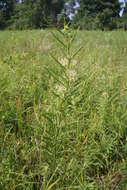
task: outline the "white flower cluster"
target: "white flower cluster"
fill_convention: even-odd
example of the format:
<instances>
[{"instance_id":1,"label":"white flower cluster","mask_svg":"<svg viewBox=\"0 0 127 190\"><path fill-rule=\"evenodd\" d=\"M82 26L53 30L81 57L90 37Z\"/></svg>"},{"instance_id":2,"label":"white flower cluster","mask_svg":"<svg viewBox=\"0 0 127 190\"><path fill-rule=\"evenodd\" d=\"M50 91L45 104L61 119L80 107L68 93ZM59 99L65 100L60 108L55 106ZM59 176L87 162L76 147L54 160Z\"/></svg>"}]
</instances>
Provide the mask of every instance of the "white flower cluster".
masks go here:
<instances>
[{"instance_id":1,"label":"white flower cluster","mask_svg":"<svg viewBox=\"0 0 127 190\"><path fill-rule=\"evenodd\" d=\"M63 85L59 85L57 84L55 88L56 92L59 94L63 93L67 90L66 89Z\"/></svg>"},{"instance_id":2,"label":"white flower cluster","mask_svg":"<svg viewBox=\"0 0 127 190\"><path fill-rule=\"evenodd\" d=\"M58 58L59 63L64 66L67 66L68 65L68 61L67 58Z\"/></svg>"},{"instance_id":3,"label":"white flower cluster","mask_svg":"<svg viewBox=\"0 0 127 190\"><path fill-rule=\"evenodd\" d=\"M66 72L68 79L70 82L74 82L77 78L77 71L76 73L75 69L70 69L67 67L69 63L68 59L67 58L63 58L59 57L58 60L60 64L66 68ZM58 85L58 83L55 87L55 89L58 94L62 94L67 90L66 87L62 86L64 85ZM77 64L77 61L76 60L72 60L71 63L72 67L73 66Z\"/></svg>"},{"instance_id":4,"label":"white flower cluster","mask_svg":"<svg viewBox=\"0 0 127 190\"><path fill-rule=\"evenodd\" d=\"M66 58L58 58L59 63L64 66L67 66L68 64L68 59ZM77 64L77 60L72 60L71 65L73 65L73 66Z\"/></svg>"},{"instance_id":5,"label":"white flower cluster","mask_svg":"<svg viewBox=\"0 0 127 190\"><path fill-rule=\"evenodd\" d=\"M67 70L67 74L70 81L75 81L77 78L77 74L75 70Z\"/></svg>"}]
</instances>

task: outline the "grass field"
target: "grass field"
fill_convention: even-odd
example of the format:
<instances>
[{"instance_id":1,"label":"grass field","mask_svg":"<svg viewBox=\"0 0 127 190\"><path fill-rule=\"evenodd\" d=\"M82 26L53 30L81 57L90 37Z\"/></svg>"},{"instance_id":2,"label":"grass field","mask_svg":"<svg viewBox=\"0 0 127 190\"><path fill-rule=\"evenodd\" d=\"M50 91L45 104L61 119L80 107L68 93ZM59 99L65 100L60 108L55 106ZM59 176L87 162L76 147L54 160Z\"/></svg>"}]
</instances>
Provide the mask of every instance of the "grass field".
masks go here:
<instances>
[{"instance_id":1,"label":"grass field","mask_svg":"<svg viewBox=\"0 0 127 190\"><path fill-rule=\"evenodd\" d=\"M61 40L59 43L48 30L43 31L35 30L18 32L6 31L0 31L0 190L117 190L127 190L127 33L122 31L106 32L93 32L79 31L71 47L68 52L62 43L64 39L59 32L54 31L55 35ZM68 55L74 55L76 51L78 54L69 61ZM81 45L82 49L78 52Z\"/></svg>"}]
</instances>

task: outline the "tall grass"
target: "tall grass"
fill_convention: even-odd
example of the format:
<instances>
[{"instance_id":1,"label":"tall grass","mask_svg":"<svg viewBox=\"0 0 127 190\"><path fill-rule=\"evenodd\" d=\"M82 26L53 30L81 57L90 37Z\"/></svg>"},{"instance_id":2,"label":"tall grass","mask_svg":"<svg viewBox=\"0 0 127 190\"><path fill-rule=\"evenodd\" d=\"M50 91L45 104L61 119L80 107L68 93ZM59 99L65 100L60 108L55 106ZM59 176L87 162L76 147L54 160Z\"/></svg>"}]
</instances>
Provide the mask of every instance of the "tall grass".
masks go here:
<instances>
[{"instance_id":1,"label":"tall grass","mask_svg":"<svg viewBox=\"0 0 127 190\"><path fill-rule=\"evenodd\" d=\"M0 32L0 95L0 189L5 190L53 190L70 190L74 189L85 190L99 189L110 190L123 190L127 189L127 79L126 75L127 69L126 65L127 57L127 51L126 44L127 40L125 32L97 32L71 31L67 26L61 31L46 31L42 32L38 31L8 32Z\"/></svg>"}]
</instances>

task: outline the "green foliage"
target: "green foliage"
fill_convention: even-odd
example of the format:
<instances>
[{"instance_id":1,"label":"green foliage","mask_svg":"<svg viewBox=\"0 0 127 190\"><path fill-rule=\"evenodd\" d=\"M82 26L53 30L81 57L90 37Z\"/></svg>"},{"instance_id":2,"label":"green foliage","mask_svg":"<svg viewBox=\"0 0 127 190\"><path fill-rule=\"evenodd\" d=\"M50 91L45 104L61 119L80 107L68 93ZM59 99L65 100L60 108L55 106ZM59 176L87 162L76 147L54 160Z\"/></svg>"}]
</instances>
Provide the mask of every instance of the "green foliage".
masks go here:
<instances>
[{"instance_id":1,"label":"green foliage","mask_svg":"<svg viewBox=\"0 0 127 190\"><path fill-rule=\"evenodd\" d=\"M21 3L17 2L19 1L9 0L5 0L7 1L2 0L1 4L0 5L0 12L5 19L5 26L7 26L11 29L17 29L38 28L50 26L55 25L57 21L57 15L62 12L61 11L63 8L64 4L64 0L59 1L47 0L39 0L35 1L31 0L25 0ZM0 25L2 25L2 23L0 22L1 23Z\"/></svg>"},{"instance_id":2,"label":"green foliage","mask_svg":"<svg viewBox=\"0 0 127 190\"><path fill-rule=\"evenodd\" d=\"M6 27L8 24L8 22L13 13L14 7L16 0L0 0L0 29Z\"/></svg>"},{"instance_id":3,"label":"green foliage","mask_svg":"<svg viewBox=\"0 0 127 190\"><path fill-rule=\"evenodd\" d=\"M120 1L116 0L109 0L111 1L103 0L79 0L80 7L76 11L74 7L76 0L35 0L37 1L31 0L24 0L20 2L17 0L0 0L0 29L5 29L3 28L19 30L28 29L33 29L51 27L63 27L64 21L65 19L68 23L70 21L69 14L73 14L74 16L71 23L73 28L76 28L92 30L100 29L103 30L110 30L122 28L126 29L126 11L124 12L124 16L120 19L119 14L122 7Z\"/></svg>"},{"instance_id":4,"label":"green foliage","mask_svg":"<svg viewBox=\"0 0 127 190\"><path fill-rule=\"evenodd\" d=\"M108 1L106 0L85 0L80 0L80 7L77 14L75 20L75 24L76 22L82 27L80 28L93 29L99 29L104 30L106 29L111 30L117 28L116 19L119 18L120 9L120 2L117 0Z\"/></svg>"},{"instance_id":5,"label":"green foliage","mask_svg":"<svg viewBox=\"0 0 127 190\"><path fill-rule=\"evenodd\" d=\"M83 189L81 190L110 189L118 189L123 190L127 189L127 184L126 180L127 176L127 111L127 74L127 69L126 65L127 57L127 47L126 49L127 37L125 32L89 32L79 31L75 32L66 25L63 30L50 32L46 30L42 32L38 31L6 32L0 32L0 109L0 164L0 188L6 190L22 190L26 189L30 190ZM80 46L82 43L83 49Z\"/></svg>"},{"instance_id":6,"label":"green foliage","mask_svg":"<svg viewBox=\"0 0 127 190\"><path fill-rule=\"evenodd\" d=\"M123 15L120 19L119 22L119 28L121 28L125 30L127 30L127 2L124 10Z\"/></svg>"},{"instance_id":7,"label":"green foliage","mask_svg":"<svg viewBox=\"0 0 127 190\"><path fill-rule=\"evenodd\" d=\"M1 29L4 28L5 24L5 22L2 11L0 9L0 27Z\"/></svg>"}]
</instances>

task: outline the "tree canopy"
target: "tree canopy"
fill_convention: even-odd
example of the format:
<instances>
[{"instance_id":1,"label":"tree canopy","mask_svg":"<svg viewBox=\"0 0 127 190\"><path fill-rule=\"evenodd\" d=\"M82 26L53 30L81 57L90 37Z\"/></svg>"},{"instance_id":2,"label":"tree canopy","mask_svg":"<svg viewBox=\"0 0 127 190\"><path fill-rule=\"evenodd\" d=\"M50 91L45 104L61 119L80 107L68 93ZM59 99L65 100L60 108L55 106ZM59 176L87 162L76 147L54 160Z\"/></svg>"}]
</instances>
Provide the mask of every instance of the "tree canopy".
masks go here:
<instances>
[{"instance_id":1,"label":"tree canopy","mask_svg":"<svg viewBox=\"0 0 127 190\"><path fill-rule=\"evenodd\" d=\"M121 20L119 14L121 9L121 5L119 1L117 0L78 0L78 2L80 6L76 12L74 6L77 1L75 0L19 0L0 0L0 29L4 28L17 29L26 29L39 28L51 26L56 26L58 22L58 19L59 15L64 15L64 17L68 17L71 13L72 14L74 15L72 20L71 22L73 27L78 27L88 29L103 29L101 30L110 29L115 29L119 27L117 26L124 26L125 28L126 18L126 10L123 17ZM120 25L118 23L118 22L125 23Z\"/></svg>"},{"instance_id":2,"label":"tree canopy","mask_svg":"<svg viewBox=\"0 0 127 190\"><path fill-rule=\"evenodd\" d=\"M114 29L112 28L116 27L116 19L119 18L119 15L121 7L119 1L117 0L79 0L80 6L78 13L75 18L75 22L81 24L81 27L85 27L89 29L89 28L95 29L93 28L108 29Z\"/></svg>"}]
</instances>

